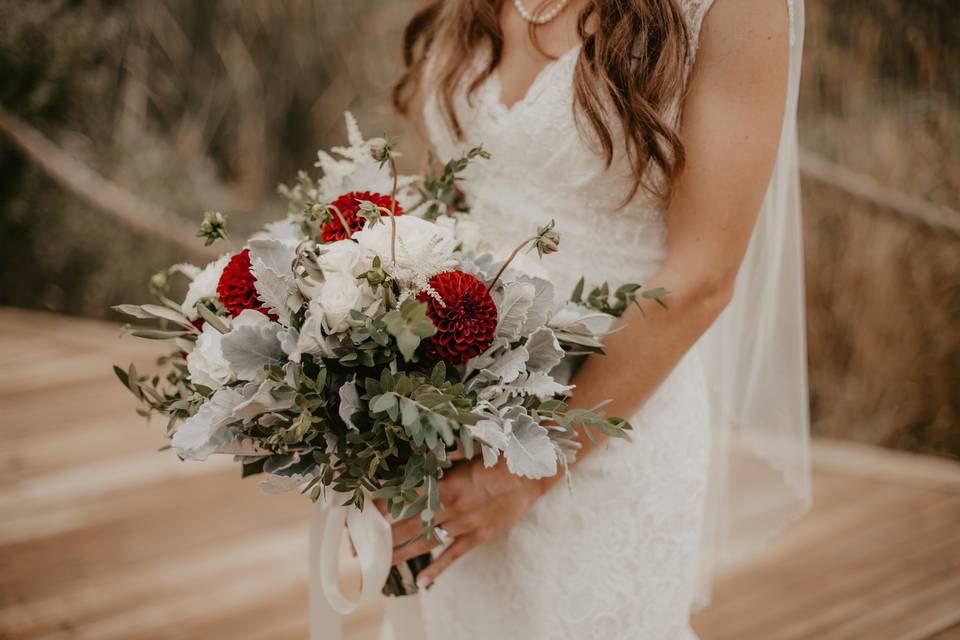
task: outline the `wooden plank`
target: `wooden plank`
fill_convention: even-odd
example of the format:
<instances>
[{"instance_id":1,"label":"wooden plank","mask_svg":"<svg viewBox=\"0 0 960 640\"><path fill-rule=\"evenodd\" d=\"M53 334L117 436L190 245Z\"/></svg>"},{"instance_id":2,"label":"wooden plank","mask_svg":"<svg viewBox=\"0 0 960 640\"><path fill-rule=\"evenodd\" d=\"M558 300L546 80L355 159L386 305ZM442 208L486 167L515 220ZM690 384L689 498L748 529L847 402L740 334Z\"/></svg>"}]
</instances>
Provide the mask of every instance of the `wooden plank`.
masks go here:
<instances>
[{"instance_id":1,"label":"wooden plank","mask_svg":"<svg viewBox=\"0 0 960 640\"><path fill-rule=\"evenodd\" d=\"M716 639L753 637L760 631L778 630L770 638L802 638L810 628L820 631L838 615L870 616L872 611L870 597L884 592L888 585L923 579L960 548L960 541L950 527L955 520L960 499L948 499L935 494L922 500L917 496L904 496L903 500L876 510L872 521L849 528L839 528L804 547L793 547L789 554L767 558L762 564L718 583L716 602L697 618L698 628L716 631L709 635ZM917 554L914 545L922 547Z\"/></svg>"},{"instance_id":2,"label":"wooden plank","mask_svg":"<svg viewBox=\"0 0 960 640\"><path fill-rule=\"evenodd\" d=\"M200 464L183 463L154 449L164 442L160 422L147 426L132 412L135 402L112 377L109 364L132 359L149 366L154 345L116 338L117 326L0 308L0 361L14 364L23 371L0 373L0 415L6 443L0 455L0 638L178 639L187 638L250 640L307 635L305 543L309 503L301 496L260 497L255 480L238 481L239 473L226 459ZM815 507L752 564L730 569L719 578L713 605L695 619L702 640L780 639L960 640L960 486L953 463L834 442L815 443ZM382 601L345 621L349 640L375 640L382 615ZM348 582L357 580L355 569L348 570Z\"/></svg>"},{"instance_id":3,"label":"wooden plank","mask_svg":"<svg viewBox=\"0 0 960 640\"><path fill-rule=\"evenodd\" d=\"M960 492L960 462L902 451L887 450L865 444L828 439L815 439L812 446L812 455L815 468L822 471L843 473L846 477L863 477L878 482L948 491Z\"/></svg>"}]
</instances>

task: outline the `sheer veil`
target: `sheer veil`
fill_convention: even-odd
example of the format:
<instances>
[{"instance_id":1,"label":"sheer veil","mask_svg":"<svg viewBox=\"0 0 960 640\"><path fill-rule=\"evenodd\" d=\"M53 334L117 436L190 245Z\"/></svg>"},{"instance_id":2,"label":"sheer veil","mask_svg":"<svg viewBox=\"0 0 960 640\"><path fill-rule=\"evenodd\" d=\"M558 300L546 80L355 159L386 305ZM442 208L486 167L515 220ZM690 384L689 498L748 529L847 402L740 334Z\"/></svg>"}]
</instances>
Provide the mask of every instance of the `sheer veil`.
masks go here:
<instances>
[{"instance_id":1,"label":"sheer veil","mask_svg":"<svg viewBox=\"0 0 960 640\"><path fill-rule=\"evenodd\" d=\"M701 560L701 577L698 606L708 603L712 575L717 566L742 561L808 508L811 500L808 397L805 325L804 274L798 164L797 109L803 42L803 0L787 0L790 13L790 70L785 116L776 164L749 247L737 279L735 294L730 304L698 344L711 388L713 455Z\"/></svg>"}]
</instances>

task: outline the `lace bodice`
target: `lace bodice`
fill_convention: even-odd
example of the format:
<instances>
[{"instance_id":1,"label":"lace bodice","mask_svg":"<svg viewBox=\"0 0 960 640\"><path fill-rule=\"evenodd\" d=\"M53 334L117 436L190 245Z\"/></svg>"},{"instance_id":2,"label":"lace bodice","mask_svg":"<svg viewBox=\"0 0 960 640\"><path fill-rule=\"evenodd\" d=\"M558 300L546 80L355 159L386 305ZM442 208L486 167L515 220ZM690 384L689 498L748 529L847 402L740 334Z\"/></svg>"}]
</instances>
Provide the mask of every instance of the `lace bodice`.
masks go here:
<instances>
[{"instance_id":1,"label":"lace bodice","mask_svg":"<svg viewBox=\"0 0 960 640\"><path fill-rule=\"evenodd\" d=\"M576 640L689 640L688 613L695 596L698 553L707 480L710 433L707 383L697 351L689 352L631 422L635 428L633 442L613 442L574 465L574 493L568 493L562 483L549 492L512 529L459 559L422 598L429 639ZM491 75L468 102L462 90L454 101L465 139L452 139L435 99L427 101L423 116L437 154L446 161L481 143L493 159L472 164L462 185L490 247L505 253L540 225L554 218L561 235L561 251L541 262L561 291L569 291L581 274L593 282L646 282L666 258L666 213L642 191L621 207L632 180L622 148L610 168L575 126L572 75L580 50L577 46L544 68L523 98L509 109L502 104L498 74ZM679 0L691 38L687 77L694 63L701 24L713 0ZM679 103L664 115L676 126L680 122Z\"/></svg>"},{"instance_id":2,"label":"lace bodice","mask_svg":"<svg viewBox=\"0 0 960 640\"><path fill-rule=\"evenodd\" d=\"M523 98L509 108L502 104L499 74L493 73L468 101L463 90L454 102L465 135L462 140L453 140L435 100L427 100L424 121L439 157L452 158L481 143L492 155L491 161L474 163L467 171L464 190L491 248L510 248L516 238L529 236L537 226L554 219L561 234L562 254L543 263L562 291L569 291L580 273L589 273L591 280L609 280L611 284L649 279L665 258L665 228L663 210L642 190L623 208L632 176L622 148L615 156L612 167L608 168L594 146L577 127L573 117L572 75L581 50L578 45L547 65L536 78ZM696 51L699 28L711 0L681 0L681 7L688 21L692 52ZM667 118L679 125L679 108L672 107ZM475 65L478 73L486 61L481 52ZM686 71L690 71L695 56L691 54Z\"/></svg>"}]
</instances>

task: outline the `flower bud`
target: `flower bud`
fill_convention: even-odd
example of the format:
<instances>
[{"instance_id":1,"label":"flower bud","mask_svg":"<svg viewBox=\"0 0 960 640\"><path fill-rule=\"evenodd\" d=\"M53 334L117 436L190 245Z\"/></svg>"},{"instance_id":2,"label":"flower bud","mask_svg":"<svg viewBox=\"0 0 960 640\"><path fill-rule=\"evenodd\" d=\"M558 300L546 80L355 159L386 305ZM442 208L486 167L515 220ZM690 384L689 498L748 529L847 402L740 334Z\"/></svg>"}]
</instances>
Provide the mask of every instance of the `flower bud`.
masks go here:
<instances>
[{"instance_id":1,"label":"flower bud","mask_svg":"<svg viewBox=\"0 0 960 640\"><path fill-rule=\"evenodd\" d=\"M559 251L560 241L560 234L556 230L554 220L551 223L538 229L538 234L536 242L537 251L541 256Z\"/></svg>"}]
</instances>

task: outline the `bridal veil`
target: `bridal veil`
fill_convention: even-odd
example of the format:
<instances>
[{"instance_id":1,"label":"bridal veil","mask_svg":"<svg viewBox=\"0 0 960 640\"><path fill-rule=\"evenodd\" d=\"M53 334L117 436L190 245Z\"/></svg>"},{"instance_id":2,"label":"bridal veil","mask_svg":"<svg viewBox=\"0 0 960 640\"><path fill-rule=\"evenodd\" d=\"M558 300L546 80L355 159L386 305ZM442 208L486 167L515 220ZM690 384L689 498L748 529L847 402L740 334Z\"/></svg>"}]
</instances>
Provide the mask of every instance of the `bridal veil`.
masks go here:
<instances>
[{"instance_id":1,"label":"bridal veil","mask_svg":"<svg viewBox=\"0 0 960 640\"><path fill-rule=\"evenodd\" d=\"M697 345L704 360L711 391L713 453L702 548L700 606L708 602L712 574L718 565L740 562L761 549L768 540L809 507L811 499L808 390L806 362L804 271L798 161L797 110L803 43L803 0L787 0L790 14L790 68L784 121L775 168L743 263L737 277L735 293L730 304Z\"/></svg>"}]
</instances>

